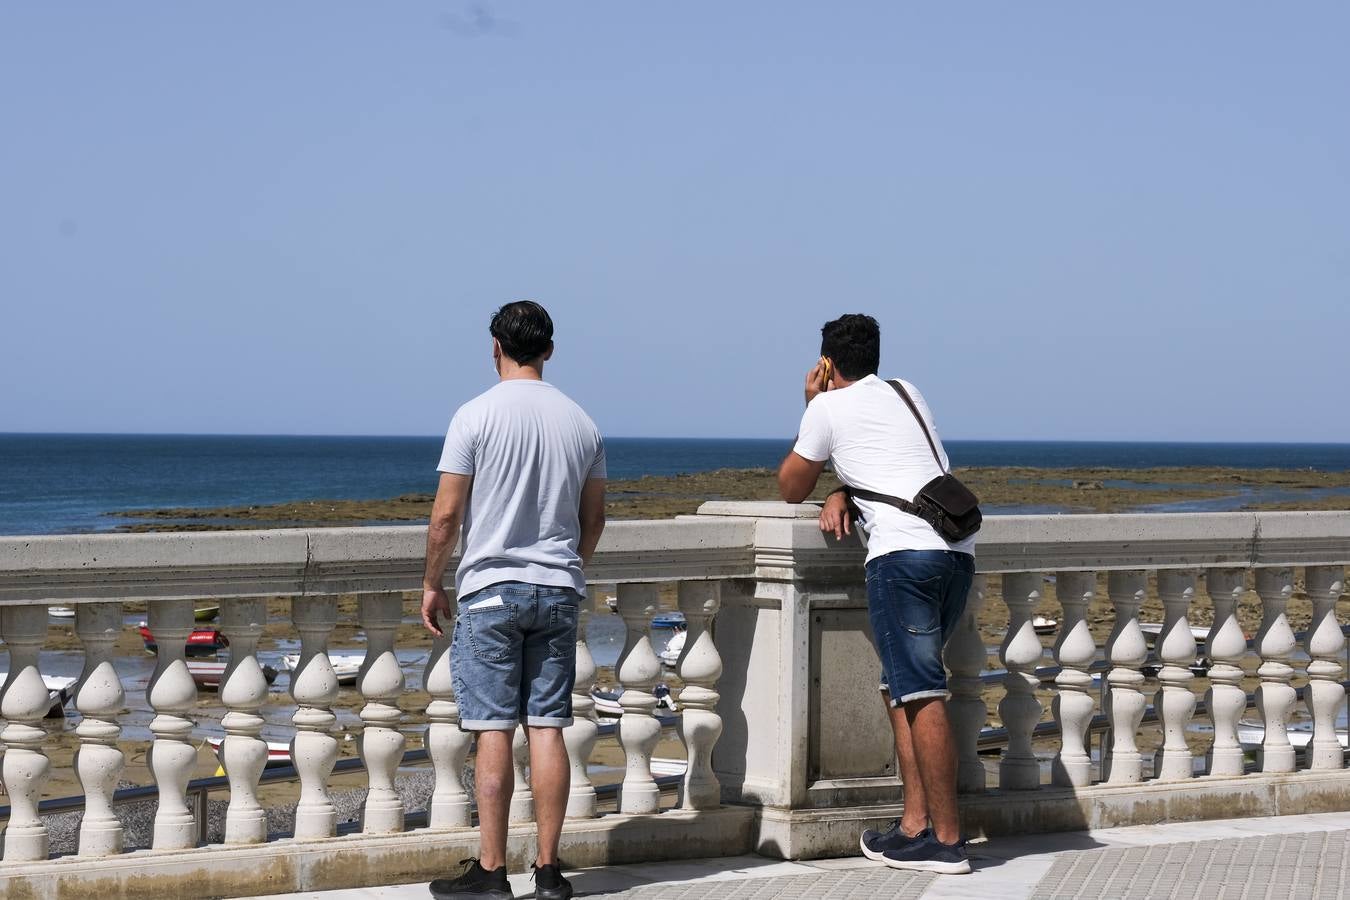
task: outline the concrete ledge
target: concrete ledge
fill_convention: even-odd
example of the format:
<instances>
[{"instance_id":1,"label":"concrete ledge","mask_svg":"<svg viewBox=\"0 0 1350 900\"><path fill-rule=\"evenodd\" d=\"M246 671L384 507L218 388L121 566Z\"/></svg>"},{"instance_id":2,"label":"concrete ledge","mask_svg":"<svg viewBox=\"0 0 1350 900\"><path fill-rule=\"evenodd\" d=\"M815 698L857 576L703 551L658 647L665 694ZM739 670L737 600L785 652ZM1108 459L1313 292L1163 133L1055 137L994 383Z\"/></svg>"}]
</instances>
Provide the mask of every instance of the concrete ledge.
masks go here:
<instances>
[{"instance_id":1,"label":"concrete ledge","mask_svg":"<svg viewBox=\"0 0 1350 900\"><path fill-rule=\"evenodd\" d=\"M98 860L70 857L36 863L0 866L0 896L14 900L62 900L95 896L127 898L198 898L243 896L423 882L457 871L459 860L478 854L477 829L425 830L385 836L354 835L309 842L286 840L247 846L214 845L185 851L140 851ZM756 811L745 806L695 812L674 810L651 816L610 815L595 820L566 822L560 854L572 868L741 854L751 849ZM527 870L535 855L535 828L531 825L511 828L508 843L508 865L512 871Z\"/></svg>"},{"instance_id":2,"label":"concrete ledge","mask_svg":"<svg viewBox=\"0 0 1350 900\"><path fill-rule=\"evenodd\" d=\"M1273 816L1350 810L1350 770L1233 777L1200 777L1187 782L1145 782L1139 785L1112 787L1101 785L1081 789L1045 788L1034 791L997 791L961 797L962 828L969 837L992 837L1245 817ZM815 859L856 854L860 831L901 815L903 803L813 810L762 809L754 850L759 853L789 859Z\"/></svg>"}]
</instances>

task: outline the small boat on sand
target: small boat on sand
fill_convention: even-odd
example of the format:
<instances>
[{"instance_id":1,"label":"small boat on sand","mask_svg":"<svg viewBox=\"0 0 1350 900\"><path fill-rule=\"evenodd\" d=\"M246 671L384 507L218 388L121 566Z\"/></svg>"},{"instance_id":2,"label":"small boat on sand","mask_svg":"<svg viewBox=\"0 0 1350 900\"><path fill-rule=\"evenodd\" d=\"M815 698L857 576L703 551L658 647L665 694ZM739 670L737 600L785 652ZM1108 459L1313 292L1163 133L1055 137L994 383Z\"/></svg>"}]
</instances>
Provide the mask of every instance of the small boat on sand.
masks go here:
<instances>
[{"instance_id":1,"label":"small boat on sand","mask_svg":"<svg viewBox=\"0 0 1350 900\"><path fill-rule=\"evenodd\" d=\"M186 663L188 670L199 689L208 690L218 690L228 664L224 661L214 660L188 659ZM278 674L278 669L268 665L262 665L262 672L268 685L274 682Z\"/></svg>"},{"instance_id":2,"label":"small boat on sand","mask_svg":"<svg viewBox=\"0 0 1350 900\"><path fill-rule=\"evenodd\" d=\"M216 629L203 629L199 628L191 632L186 642L186 655L191 656L212 656L228 646L228 641L222 632ZM144 642L147 652L156 653L158 648L156 640L146 625L139 625L139 632Z\"/></svg>"},{"instance_id":3,"label":"small boat on sand","mask_svg":"<svg viewBox=\"0 0 1350 900\"><path fill-rule=\"evenodd\" d=\"M1057 620L1038 615L1032 619L1033 630L1036 634L1043 635L1053 634L1056 630L1059 624Z\"/></svg>"},{"instance_id":4,"label":"small boat on sand","mask_svg":"<svg viewBox=\"0 0 1350 900\"><path fill-rule=\"evenodd\" d=\"M208 622L217 618L220 609L219 605L213 605L200 608L194 609L194 619L198 622Z\"/></svg>"},{"instance_id":5,"label":"small boat on sand","mask_svg":"<svg viewBox=\"0 0 1350 900\"><path fill-rule=\"evenodd\" d=\"M60 619L73 619L75 616L75 608L67 606L54 606L48 608L48 615L53 618Z\"/></svg>"},{"instance_id":6,"label":"small boat on sand","mask_svg":"<svg viewBox=\"0 0 1350 900\"><path fill-rule=\"evenodd\" d=\"M353 685L357 682L361 666L365 658L364 654L353 654L329 653L328 658L336 676L339 685ZM282 657L282 668L286 671L293 672L298 669L300 661L300 654L291 654Z\"/></svg>"},{"instance_id":7,"label":"small boat on sand","mask_svg":"<svg viewBox=\"0 0 1350 900\"><path fill-rule=\"evenodd\" d=\"M289 743L267 741L267 760L265 765L269 767L274 766L287 765L291 764L290 747ZM219 759L225 736L212 736L206 739Z\"/></svg>"},{"instance_id":8,"label":"small boat on sand","mask_svg":"<svg viewBox=\"0 0 1350 900\"><path fill-rule=\"evenodd\" d=\"M49 692L49 699L50 705L45 715L46 718L64 718L64 706L73 699L75 686L78 679L74 677L43 675L42 679ZM0 685L7 679L8 672L0 672Z\"/></svg>"},{"instance_id":9,"label":"small boat on sand","mask_svg":"<svg viewBox=\"0 0 1350 900\"><path fill-rule=\"evenodd\" d=\"M687 630L680 627L667 643L665 648L658 655L663 664L673 669L677 664L680 656L685 646L687 638Z\"/></svg>"},{"instance_id":10,"label":"small boat on sand","mask_svg":"<svg viewBox=\"0 0 1350 900\"><path fill-rule=\"evenodd\" d=\"M1260 749L1264 741L1265 727L1261 721L1257 720L1242 719L1239 723L1238 732L1238 739L1243 749L1248 751ZM1308 749L1313 736L1313 721L1305 720L1287 726L1286 731L1289 741L1296 751ZM1345 728L1338 728L1336 734L1342 749L1350 747L1350 739Z\"/></svg>"}]
</instances>

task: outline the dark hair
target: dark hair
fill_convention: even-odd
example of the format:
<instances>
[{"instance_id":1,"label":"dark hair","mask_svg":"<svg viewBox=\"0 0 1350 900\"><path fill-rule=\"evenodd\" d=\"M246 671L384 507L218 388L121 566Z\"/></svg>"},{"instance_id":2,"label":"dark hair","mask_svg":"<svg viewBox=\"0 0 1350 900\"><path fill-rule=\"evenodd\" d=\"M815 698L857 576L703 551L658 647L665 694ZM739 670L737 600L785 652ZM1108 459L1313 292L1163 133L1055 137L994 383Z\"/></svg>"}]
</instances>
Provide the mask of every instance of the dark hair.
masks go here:
<instances>
[{"instance_id":1,"label":"dark hair","mask_svg":"<svg viewBox=\"0 0 1350 900\"><path fill-rule=\"evenodd\" d=\"M499 343L504 354L519 364L525 364L538 359L548 351L552 343L553 323L547 311L538 303L531 301L516 301L505 305L495 312L491 320L489 331Z\"/></svg>"},{"instance_id":2,"label":"dark hair","mask_svg":"<svg viewBox=\"0 0 1350 900\"><path fill-rule=\"evenodd\" d=\"M874 318L861 314L847 314L825 324L822 329L821 355L832 359L839 374L850 382L878 372L880 349L880 327Z\"/></svg>"}]
</instances>

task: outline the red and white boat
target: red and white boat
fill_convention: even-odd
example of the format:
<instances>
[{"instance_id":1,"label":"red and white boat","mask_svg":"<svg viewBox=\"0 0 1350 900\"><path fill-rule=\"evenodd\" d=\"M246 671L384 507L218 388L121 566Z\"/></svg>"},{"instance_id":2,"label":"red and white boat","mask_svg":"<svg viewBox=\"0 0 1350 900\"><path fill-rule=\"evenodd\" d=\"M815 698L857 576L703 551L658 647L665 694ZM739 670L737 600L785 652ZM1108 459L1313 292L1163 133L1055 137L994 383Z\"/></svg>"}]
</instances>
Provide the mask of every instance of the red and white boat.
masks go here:
<instances>
[{"instance_id":1,"label":"red and white boat","mask_svg":"<svg viewBox=\"0 0 1350 900\"><path fill-rule=\"evenodd\" d=\"M217 629L205 628L199 628L191 632L186 642L186 655L191 656L208 656L215 655L222 649L228 646L228 641L224 634ZM138 630L144 642L147 652L156 653L158 648L157 643L153 635L145 624L141 624Z\"/></svg>"},{"instance_id":2,"label":"red and white boat","mask_svg":"<svg viewBox=\"0 0 1350 900\"><path fill-rule=\"evenodd\" d=\"M290 748L289 743L267 741L267 757L266 766L272 766L287 765L291 763ZM212 736L206 739L219 759L225 736Z\"/></svg>"}]
</instances>

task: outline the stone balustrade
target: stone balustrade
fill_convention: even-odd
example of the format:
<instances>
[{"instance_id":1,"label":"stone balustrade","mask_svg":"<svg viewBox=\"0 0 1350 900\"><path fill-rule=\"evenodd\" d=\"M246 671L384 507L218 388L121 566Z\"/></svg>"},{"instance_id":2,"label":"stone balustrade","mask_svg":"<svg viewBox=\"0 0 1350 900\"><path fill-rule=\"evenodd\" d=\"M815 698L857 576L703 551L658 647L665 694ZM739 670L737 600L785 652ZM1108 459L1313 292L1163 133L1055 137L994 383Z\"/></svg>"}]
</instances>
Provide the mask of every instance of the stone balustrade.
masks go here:
<instances>
[{"instance_id":1,"label":"stone balustrade","mask_svg":"<svg viewBox=\"0 0 1350 900\"><path fill-rule=\"evenodd\" d=\"M412 827L394 781L407 743L406 677L395 635L414 604L400 597L420 584L424 531L416 526L209 533L0 538L0 635L10 656L0 701L3 782L10 801L0 886L33 892L115 876L52 858L39 806L51 765L45 746L48 691L40 673L49 604L72 604L85 663L73 696L79 746L74 765L86 797L77 854L119 859L118 874L154 891L244 894L421 879L440 872L448 847L473 851L472 799L461 777L473 737L459 730L449 641L429 639L420 681L430 698L422 739L435 774L424 825ZM1350 556L1350 513L990 517L981 536L976 583L947 651L966 828L987 833L1188 818L1350 806L1350 774L1343 769L1344 639L1338 609ZM604 590L589 592L580 620L611 613L595 597L612 593L625 640L613 673L623 687L616 735L625 761L616 800L610 805L591 779L599 728L591 693L598 672L583 626L575 650L574 722L564 733L573 782L562 851L573 865L742 852L794 857L848 853L860 827L898 811L903 803L868 636L862 548L820 535L811 505L709 502L696 517L612 524L587 575ZM147 766L159 791L151 848L127 852L113 793L125 764L125 692L111 651L128 601L144 601L160 651L145 694L153 716ZM207 726L194 718L198 693L183 653L197 599L218 601L231 655L221 683L222 763L230 785L222 845L204 846L187 792ZM269 597L291 597L289 629L301 647L290 682L293 763L300 783L293 837L271 838L258 789L269 751L262 735L269 694L259 655ZM359 675L359 745L367 788L359 833L340 835L332 796L339 686L327 653L344 594L355 594L366 653ZM662 731L654 686L670 681L686 766L673 795L663 792L651 762ZM523 731L517 741L517 795L511 811L513 860L528 859L533 812ZM663 668L650 639L650 619L664 607L685 614L686 644L675 665ZM1307 751L1296 752L1287 730L1302 691L1311 725ZM1258 751L1244 753L1240 722L1253 714L1265 727ZM1290 621L1291 601L1309 606L1300 646ZM1146 609L1159 618L1152 656L1143 627ZM1038 614L1059 619L1053 641L1036 631ZM1242 629L1260 603L1259 627L1250 644ZM1207 620L1208 635L1197 642L1192 623ZM363 865L342 865L356 848ZM998 757L987 755L997 726Z\"/></svg>"}]
</instances>

